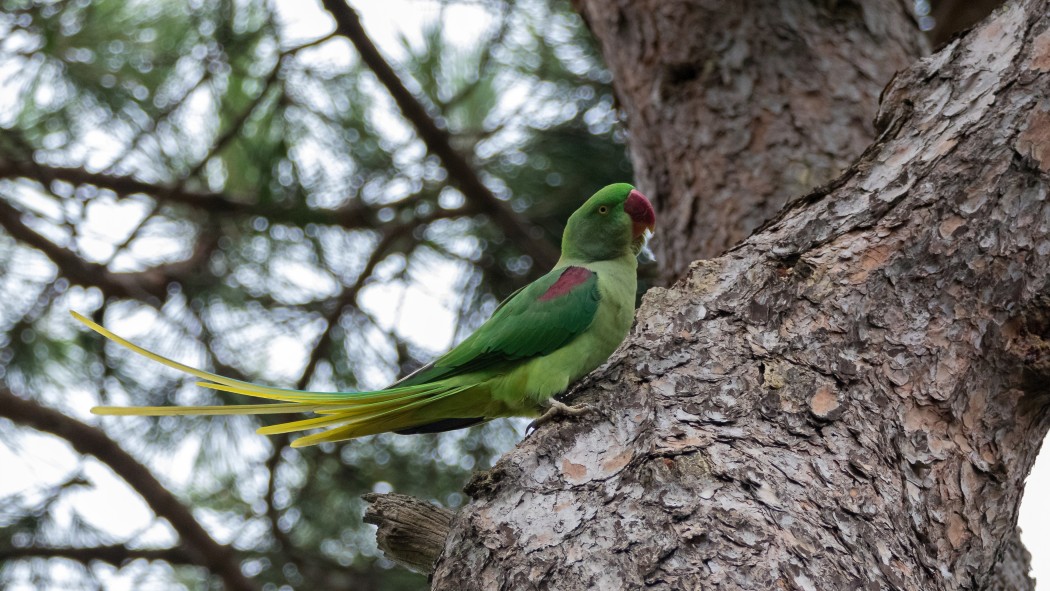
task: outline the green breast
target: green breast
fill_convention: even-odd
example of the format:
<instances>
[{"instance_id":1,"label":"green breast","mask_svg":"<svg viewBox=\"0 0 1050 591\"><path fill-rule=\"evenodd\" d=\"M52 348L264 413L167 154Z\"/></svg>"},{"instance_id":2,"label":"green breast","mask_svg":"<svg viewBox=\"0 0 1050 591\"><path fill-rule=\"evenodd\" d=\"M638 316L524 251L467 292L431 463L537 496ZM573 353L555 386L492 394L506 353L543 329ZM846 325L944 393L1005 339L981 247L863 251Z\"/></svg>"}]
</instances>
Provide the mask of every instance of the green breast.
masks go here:
<instances>
[{"instance_id":1,"label":"green breast","mask_svg":"<svg viewBox=\"0 0 1050 591\"><path fill-rule=\"evenodd\" d=\"M539 405L551 397L564 391L573 383L604 363L625 338L633 321L636 284L636 262L632 256L629 260L617 260L583 264L569 261L565 265L585 266L598 275L598 285L601 297L593 322L580 334L564 346L546 355L532 359L493 381L492 397L495 404L493 411L500 413L494 416L534 414L539 410Z\"/></svg>"}]
</instances>

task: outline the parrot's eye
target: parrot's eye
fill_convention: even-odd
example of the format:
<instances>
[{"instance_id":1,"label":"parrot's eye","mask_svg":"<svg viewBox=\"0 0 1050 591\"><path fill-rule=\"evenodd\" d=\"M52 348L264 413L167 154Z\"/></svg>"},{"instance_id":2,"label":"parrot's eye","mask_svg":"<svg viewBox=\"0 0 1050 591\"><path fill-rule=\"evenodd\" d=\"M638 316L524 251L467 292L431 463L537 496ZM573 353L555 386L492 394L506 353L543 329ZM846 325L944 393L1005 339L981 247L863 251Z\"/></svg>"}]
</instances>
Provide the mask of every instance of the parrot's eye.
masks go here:
<instances>
[{"instance_id":1,"label":"parrot's eye","mask_svg":"<svg viewBox=\"0 0 1050 591\"><path fill-rule=\"evenodd\" d=\"M603 215L608 213L609 209L607 206L603 205L598 208L598 213L603 214Z\"/></svg>"}]
</instances>

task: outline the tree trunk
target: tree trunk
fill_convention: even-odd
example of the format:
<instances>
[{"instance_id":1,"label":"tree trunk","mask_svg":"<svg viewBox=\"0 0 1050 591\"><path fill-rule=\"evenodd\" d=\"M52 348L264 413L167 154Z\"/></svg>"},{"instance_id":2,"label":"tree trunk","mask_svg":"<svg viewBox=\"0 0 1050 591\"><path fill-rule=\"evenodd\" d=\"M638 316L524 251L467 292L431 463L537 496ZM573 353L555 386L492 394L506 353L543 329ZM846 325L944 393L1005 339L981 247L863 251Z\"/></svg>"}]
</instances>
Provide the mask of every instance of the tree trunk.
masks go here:
<instances>
[{"instance_id":1,"label":"tree trunk","mask_svg":"<svg viewBox=\"0 0 1050 591\"><path fill-rule=\"evenodd\" d=\"M926 50L925 39L914 23L908 1L890 0L863 2L718 2L650 0L576 0L576 5L601 43L629 129L631 153L640 190L653 198L663 225L654 245L666 284L682 276L691 261L721 254L779 211L788 200L838 176L875 138L872 122L882 89L895 72L909 65Z\"/></svg>"},{"instance_id":2,"label":"tree trunk","mask_svg":"<svg viewBox=\"0 0 1050 591\"><path fill-rule=\"evenodd\" d=\"M1050 422L1050 2L1030 0L1009 5L968 35L897 76L887 89L876 120L877 141L836 181L789 204L771 223L720 258L693 263L679 284L647 294L632 335L611 361L574 391L575 398L594 401L598 415L542 427L469 487L473 501L457 514L433 578L433 589L875 589L1031 589L1026 553L1017 538L1016 517L1024 482ZM694 138L695 118L655 108L652 82L619 81L635 146L648 139ZM661 195L690 195L713 151L696 145L678 152L646 147L639 158L643 179ZM756 204L781 194L785 177L765 171L744 180L714 183L735 197L754 192L747 183L769 183ZM679 233L677 204L664 202L663 236ZM689 48L668 63L704 63ZM816 168L833 167L833 150L820 150ZM806 126L819 134L819 121L791 121L791 134ZM814 101L848 85L815 87ZM827 145L854 145L860 138L846 133ZM723 245L746 232L744 224L717 241ZM646 163L654 154L665 154L666 168ZM784 157L782 172L788 176L797 159ZM680 222L699 225L702 214Z\"/></svg>"}]
</instances>

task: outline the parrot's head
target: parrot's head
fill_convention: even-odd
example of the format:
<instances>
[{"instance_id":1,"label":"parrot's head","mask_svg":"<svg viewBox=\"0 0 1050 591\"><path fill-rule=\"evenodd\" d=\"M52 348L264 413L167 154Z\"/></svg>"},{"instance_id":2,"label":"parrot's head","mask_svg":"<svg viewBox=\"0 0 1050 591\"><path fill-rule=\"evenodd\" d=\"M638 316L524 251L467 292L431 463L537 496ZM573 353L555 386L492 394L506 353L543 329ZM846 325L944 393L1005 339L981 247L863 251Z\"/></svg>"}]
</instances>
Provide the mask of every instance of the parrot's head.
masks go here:
<instances>
[{"instance_id":1,"label":"parrot's head","mask_svg":"<svg viewBox=\"0 0 1050 591\"><path fill-rule=\"evenodd\" d=\"M617 258L627 253L637 255L644 246L648 236L655 230L655 213L650 201L630 184L619 183L606 186L597 192L570 216L563 236L562 247L563 255L582 260L604 260Z\"/></svg>"}]
</instances>

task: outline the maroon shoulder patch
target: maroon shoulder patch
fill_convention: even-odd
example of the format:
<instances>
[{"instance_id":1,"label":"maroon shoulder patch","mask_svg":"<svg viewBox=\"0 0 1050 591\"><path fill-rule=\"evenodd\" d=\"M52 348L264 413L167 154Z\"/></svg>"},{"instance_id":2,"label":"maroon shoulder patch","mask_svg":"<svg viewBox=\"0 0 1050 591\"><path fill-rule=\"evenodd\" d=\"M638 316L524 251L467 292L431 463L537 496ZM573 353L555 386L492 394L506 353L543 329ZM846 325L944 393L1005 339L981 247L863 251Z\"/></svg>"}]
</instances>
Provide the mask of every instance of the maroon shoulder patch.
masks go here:
<instances>
[{"instance_id":1,"label":"maroon shoulder patch","mask_svg":"<svg viewBox=\"0 0 1050 591\"><path fill-rule=\"evenodd\" d=\"M538 299L538 301L548 301L562 296L567 294L574 288L582 284L591 278L594 274L590 270L580 267L573 266L565 269L557 281L552 285Z\"/></svg>"}]
</instances>

